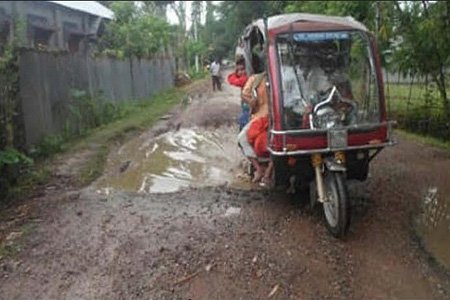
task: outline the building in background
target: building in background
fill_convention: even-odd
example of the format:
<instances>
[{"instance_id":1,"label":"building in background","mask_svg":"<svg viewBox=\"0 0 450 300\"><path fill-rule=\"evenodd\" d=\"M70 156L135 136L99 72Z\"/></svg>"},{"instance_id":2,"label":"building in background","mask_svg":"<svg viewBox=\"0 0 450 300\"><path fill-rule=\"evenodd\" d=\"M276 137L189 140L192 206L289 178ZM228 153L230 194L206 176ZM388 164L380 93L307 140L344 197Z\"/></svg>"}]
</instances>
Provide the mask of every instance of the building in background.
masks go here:
<instances>
[{"instance_id":1,"label":"building in background","mask_svg":"<svg viewBox=\"0 0 450 300\"><path fill-rule=\"evenodd\" d=\"M21 46L45 50L66 50L72 52L87 51L92 43L94 45L98 37L104 29L104 22L114 19L114 13L106 7L95 1L0 1L0 46L10 42L15 38Z\"/></svg>"}]
</instances>

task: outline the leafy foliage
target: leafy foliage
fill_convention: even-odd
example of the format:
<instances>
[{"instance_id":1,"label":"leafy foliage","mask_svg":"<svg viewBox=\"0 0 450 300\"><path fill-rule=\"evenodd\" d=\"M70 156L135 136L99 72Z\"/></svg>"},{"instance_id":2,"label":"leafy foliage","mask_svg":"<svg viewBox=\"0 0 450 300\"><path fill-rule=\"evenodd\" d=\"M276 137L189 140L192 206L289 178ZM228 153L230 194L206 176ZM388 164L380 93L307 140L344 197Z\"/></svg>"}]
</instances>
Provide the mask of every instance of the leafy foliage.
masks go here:
<instances>
[{"instance_id":1,"label":"leafy foliage","mask_svg":"<svg viewBox=\"0 0 450 300\"><path fill-rule=\"evenodd\" d=\"M446 1L430 3L425 1L421 2L413 2L403 6L396 4L396 13L397 19L395 25L395 33L398 38L393 53L393 64L396 69L406 74L424 76L429 76L433 81L439 91L441 101L443 105L443 111L446 122L450 122L450 105L447 92L448 81L448 72L450 68L450 31L449 20L450 4Z\"/></svg>"},{"instance_id":2,"label":"leafy foliage","mask_svg":"<svg viewBox=\"0 0 450 300\"><path fill-rule=\"evenodd\" d=\"M30 167L33 163L32 159L20 152L14 148L7 148L0 151L0 199L5 198L8 194L9 190L16 184L21 176L25 173L30 171Z\"/></svg>"},{"instance_id":3,"label":"leafy foliage","mask_svg":"<svg viewBox=\"0 0 450 300\"><path fill-rule=\"evenodd\" d=\"M98 93L93 96L89 95L85 90L72 90L71 96L72 96L71 102L69 106L70 115L66 124L65 133L65 137L83 135L92 129L111 122L119 118L123 117L125 113L124 106L117 105L107 100L103 97L102 93Z\"/></svg>"},{"instance_id":4,"label":"leafy foliage","mask_svg":"<svg viewBox=\"0 0 450 300\"><path fill-rule=\"evenodd\" d=\"M170 25L161 17L149 14L137 7L134 2L118 1L114 1L110 8L114 11L116 19L107 25L106 31L105 35L101 38L100 46L103 53L112 54L120 58L135 56L141 58L150 57L162 50L168 43L170 35Z\"/></svg>"}]
</instances>

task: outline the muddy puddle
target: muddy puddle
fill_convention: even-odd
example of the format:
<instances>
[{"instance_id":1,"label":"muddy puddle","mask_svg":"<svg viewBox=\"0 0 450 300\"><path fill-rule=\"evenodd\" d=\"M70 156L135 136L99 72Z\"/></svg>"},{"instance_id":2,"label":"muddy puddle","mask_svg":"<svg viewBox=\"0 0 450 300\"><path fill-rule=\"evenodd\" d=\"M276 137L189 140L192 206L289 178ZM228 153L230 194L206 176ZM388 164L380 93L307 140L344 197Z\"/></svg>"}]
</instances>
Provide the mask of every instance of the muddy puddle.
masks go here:
<instances>
[{"instance_id":1,"label":"muddy puddle","mask_svg":"<svg viewBox=\"0 0 450 300\"><path fill-rule=\"evenodd\" d=\"M450 194L443 190L436 187L429 187L425 196L424 195L422 213L418 221L418 232L421 237L425 247L436 259L440 263L450 269Z\"/></svg>"},{"instance_id":2,"label":"muddy puddle","mask_svg":"<svg viewBox=\"0 0 450 300\"><path fill-rule=\"evenodd\" d=\"M168 132L152 139L147 139L143 136L135 139L122 146L118 151L109 156L105 174L97 183L98 187L110 190L118 190L142 193L164 193L175 192L187 187L201 187L223 185L242 188L251 187L248 179L242 175L242 164L244 159L236 144L237 128L225 126L216 129L192 128L182 128L175 132Z\"/></svg>"}]
</instances>

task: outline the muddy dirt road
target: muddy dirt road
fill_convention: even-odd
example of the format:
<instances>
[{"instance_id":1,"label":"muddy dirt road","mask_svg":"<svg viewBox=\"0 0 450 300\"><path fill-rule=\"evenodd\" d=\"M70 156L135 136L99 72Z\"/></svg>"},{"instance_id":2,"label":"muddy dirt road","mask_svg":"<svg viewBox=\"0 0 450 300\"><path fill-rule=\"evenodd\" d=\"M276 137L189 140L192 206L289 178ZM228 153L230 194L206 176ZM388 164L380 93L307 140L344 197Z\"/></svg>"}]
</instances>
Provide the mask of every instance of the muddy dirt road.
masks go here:
<instances>
[{"instance_id":1,"label":"muddy dirt road","mask_svg":"<svg viewBox=\"0 0 450 300\"><path fill-rule=\"evenodd\" d=\"M27 216L26 221L9 229L6 243L20 243L21 249L15 256L2 258L0 262L0 299L324 299L441 299L450 297L449 276L420 248L411 226L427 192L434 191L443 199L449 196L450 156L444 152L403 139L397 147L387 149L374 160L368 181L364 184L352 183L353 223L345 241L336 240L327 233L320 215L281 192L273 192L251 185L242 173L242 157L237 149L235 119L239 110L238 90L228 86L218 93L207 92L210 83L192 94L190 105L163 118L157 126L116 148L110 154L104 175L90 186L80 190L63 181L19 206L16 212ZM62 159L57 171L62 179L72 167L67 159ZM437 246L447 250L449 239L445 240ZM429 218L438 220L431 208ZM8 220L4 220L1 227L6 229Z\"/></svg>"}]
</instances>

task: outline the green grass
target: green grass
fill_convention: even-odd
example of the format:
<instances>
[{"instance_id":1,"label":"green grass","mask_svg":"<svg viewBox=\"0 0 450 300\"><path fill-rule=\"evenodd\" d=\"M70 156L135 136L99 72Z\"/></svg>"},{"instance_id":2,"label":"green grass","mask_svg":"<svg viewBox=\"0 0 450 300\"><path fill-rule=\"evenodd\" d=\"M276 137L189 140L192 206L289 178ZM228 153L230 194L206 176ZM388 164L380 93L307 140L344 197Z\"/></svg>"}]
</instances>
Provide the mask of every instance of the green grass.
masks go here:
<instances>
[{"instance_id":1,"label":"green grass","mask_svg":"<svg viewBox=\"0 0 450 300\"><path fill-rule=\"evenodd\" d=\"M441 141L444 146L450 135L450 133L444 112L443 104L437 89L432 86L427 90L423 84L406 85L400 84L390 84L385 86L385 92L387 101L387 106L389 118L397 120L401 129L412 133L419 134L425 137L432 137L437 141ZM434 145L439 145L435 141Z\"/></svg>"},{"instance_id":2,"label":"green grass","mask_svg":"<svg viewBox=\"0 0 450 300\"><path fill-rule=\"evenodd\" d=\"M425 89L424 85L415 84L411 86L408 84L391 84L385 84L385 91L386 99L388 102L388 107L392 113L400 113L404 112L408 109L411 109L423 107L425 103ZM430 97L432 99L434 99L432 105L435 109L441 109L443 104L438 100L439 98L438 92L434 89L435 90L431 90Z\"/></svg>"},{"instance_id":3,"label":"green grass","mask_svg":"<svg viewBox=\"0 0 450 300\"><path fill-rule=\"evenodd\" d=\"M413 84L412 86L408 84L394 84L390 84L385 86L384 90L388 107L393 113L403 113L408 110L415 109L420 109L427 105L425 102L426 94L425 86L422 84ZM432 101L428 106L432 106L431 107L433 111L439 111L443 109L442 102L439 97L439 92L435 89L430 89L428 99Z\"/></svg>"},{"instance_id":4,"label":"green grass","mask_svg":"<svg viewBox=\"0 0 450 300\"><path fill-rule=\"evenodd\" d=\"M7 258L16 256L22 249L23 245L25 239L33 233L37 225L33 220L20 226L15 232L20 233L20 236L8 241L3 241L0 245L0 258Z\"/></svg>"},{"instance_id":5,"label":"green grass","mask_svg":"<svg viewBox=\"0 0 450 300\"><path fill-rule=\"evenodd\" d=\"M180 103L182 96L182 89L172 89L155 96L146 101L136 102L130 102L126 104L124 117L119 120L113 122L94 129L84 136L73 140L65 145L64 146L65 149L77 149L85 147L92 143L98 143L102 144L119 139L129 133L132 132L140 131L154 124L160 117L168 112L175 104Z\"/></svg>"},{"instance_id":6,"label":"green grass","mask_svg":"<svg viewBox=\"0 0 450 300\"><path fill-rule=\"evenodd\" d=\"M109 152L109 147L106 145L101 145L98 149L89 159L82 167L77 179L79 183L83 186L87 185L92 182L101 175Z\"/></svg>"},{"instance_id":7,"label":"green grass","mask_svg":"<svg viewBox=\"0 0 450 300\"><path fill-rule=\"evenodd\" d=\"M19 251L20 250L17 244L9 244L5 243L1 245L0 246L0 258L11 257L16 256Z\"/></svg>"},{"instance_id":8,"label":"green grass","mask_svg":"<svg viewBox=\"0 0 450 300\"><path fill-rule=\"evenodd\" d=\"M395 132L400 136L404 138L418 142L427 145L433 146L450 152L450 141L445 141L435 138L414 133L399 129L398 128Z\"/></svg>"},{"instance_id":9,"label":"green grass","mask_svg":"<svg viewBox=\"0 0 450 300\"><path fill-rule=\"evenodd\" d=\"M50 179L51 174L51 170L48 164L43 161L42 162L38 162L25 174L20 177L17 185L11 187L9 191L5 202L8 203L10 200L23 197L30 194L36 187L36 186L44 184Z\"/></svg>"}]
</instances>

